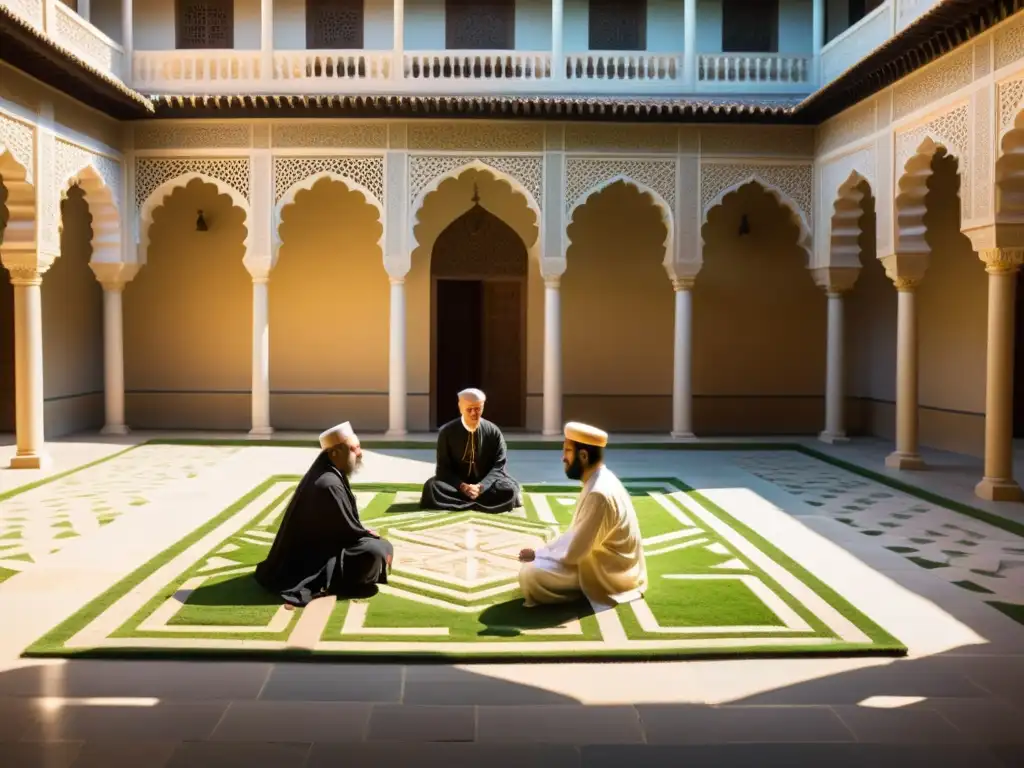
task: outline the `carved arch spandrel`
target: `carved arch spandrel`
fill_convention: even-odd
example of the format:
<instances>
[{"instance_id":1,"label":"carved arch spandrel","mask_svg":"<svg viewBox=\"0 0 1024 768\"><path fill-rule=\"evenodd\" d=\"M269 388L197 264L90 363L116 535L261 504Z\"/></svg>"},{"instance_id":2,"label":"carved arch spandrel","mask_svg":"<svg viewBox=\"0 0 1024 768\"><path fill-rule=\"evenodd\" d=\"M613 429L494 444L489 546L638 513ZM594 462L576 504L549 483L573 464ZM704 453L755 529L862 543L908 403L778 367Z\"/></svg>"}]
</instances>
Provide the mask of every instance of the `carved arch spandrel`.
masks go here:
<instances>
[{"instance_id":1,"label":"carved arch spandrel","mask_svg":"<svg viewBox=\"0 0 1024 768\"><path fill-rule=\"evenodd\" d=\"M960 181L961 216L966 219L969 208L968 194L969 182L965 183L967 160L967 152L938 141L927 135L908 159L896 167L901 171L896 183L895 206L895 241L894 254L930 254L931 249L925 238L926 228L924 219L927 211L926 200L929 189L929 181L934 173L933 162L937 156L952 155L958 162L958 174Z\"/></svg>"},{"instance_id":2,"label":"carved arch spandrel","mask_svg":"<svg viewBox=\"0 0 1024 768\"><path fill-rule=\"evenodd\" d=\"M751 183L756 184L774 197L781 206L788 210L798 230L798 245L805 251L808 266L812 266L814 257L813 248L812 210L813 190L813 168L810 164L790 165L755 165L722 163L718 164L701 164L701 232L707 223L710 211L722 203L727 195ZM703 245L703 233L700 239Z\"/></svg>"},{"instance_id":3,"label":"carved arch spandrel","mask_svg":"<svg viewBox=\"0 0 1024 768\"><path fill-rule=\"evenodd\" d=\"M869 178L854 169L840 186L834 198L829 224L828 249L829 247L827 266L833 267L860 268L862 224L864 213L864 201L872 197L874 193Z\"/></svg>"}]
</instances>

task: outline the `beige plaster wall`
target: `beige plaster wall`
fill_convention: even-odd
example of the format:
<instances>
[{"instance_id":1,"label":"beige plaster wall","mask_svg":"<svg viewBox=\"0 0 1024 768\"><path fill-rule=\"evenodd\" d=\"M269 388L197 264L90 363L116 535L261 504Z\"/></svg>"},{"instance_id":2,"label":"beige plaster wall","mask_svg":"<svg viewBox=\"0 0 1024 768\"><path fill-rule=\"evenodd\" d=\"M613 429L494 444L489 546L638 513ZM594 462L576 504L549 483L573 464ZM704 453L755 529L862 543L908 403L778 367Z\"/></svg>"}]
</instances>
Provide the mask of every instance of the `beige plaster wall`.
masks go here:
<instances>
[{"instance_id":1,"label":"beige plaster wall","mask_svg":"<svg viewBox=\"0 0 1024 768\"><path fill-rule=\"evenodd\" d=\"M431 325L432 319L430 257L436 238L450 223L470 209L475 186L479 194L481 205L516 230L529 250L535 246L539 231L537 217L528 205L524 196L514 191L510 185L485 171L470 169L454 178L444 180L434 192L427 195L420 210L411 212L414 239L411 268L406 280L407 322L407 360L409 403L408 418L409 430L426 431L430 426L431 360ZM544 289L538 264L531 258L527 296L527 394L527 425L529 429L539 429L541 424L540 397L543 374L543 337Z\"/></svg>"},{"instance_id":2,"label":"beige plaster wall","mask_svg":"<svg viewBox=\"0 0 1024 768\"><path fill-rule=\"evenodd\" d=\"M592 422L614 431L665 431L671 427L671 406L674 298L670 282L663 266L667 231L660 211L650 198L631 185L619 181L594 196L576 210L568 227L567 268L562 278L563 412L565 419Z\"/></svg>"},{"instance_id":3,"label":"beige plaster wall","mask_svg":"<svg viewBox=\"0 0 1024 768\"><path fill-rule=\"evenodd\" d=\"M341 421L350 420L358 430L384 431L388 423L388 363L390 286L379 243L383 231L378 212L358 191L351 191L340 182L323 179L297 194L295 202L284 209L279 232L283 242L269 285L271 423L278 429L320 430Z\"/></svg>"},{"instance_id":4,"label":"beige plaster wall","mask_svg":"<svg viewBox=\"0 0 1024 768\"><path fill-rule=\"evenodd\" d=\"M15 425L15 406L13 300L13 287L10 282L9 273L6 269L0 268L0 433L13 432ZM0 175L0 250L2 250L4 232L9 216L6 206L7 190Z\"/></svg>"},{"instance_id":5,"label":"beige plaster wall","mask_svg":"<svg viewBox=\"0 0 1024 768\"><path fill-rule=\"evenodd\" d=\"M196 180L175 190L154 213L146 263L124 292L126 419L135 428L184 429L247 429L250 425L252 296L251 279L243 264L245 230L243 211L233 206L227 195L219 195L215 187ZM196 232L196 217L202 209L210 231Z\"/></svg>"},{"instance_id":6,"label":"beige plaster wall","mask_svg":"<svg viewBox=\"0 0 1024 768\"><path fill-rule=\"evenodd\" d=\"M789 211L755 183L726 196L721 205L711 211L702 231L704 264L695 284L694 299L693 381L694 391L694 431L700 435L735 434L813 434L823 426L826 340L826 300L807 268L807 254L797 245L798 229ZM748 215L749 235L738 234L743 214Z\"/></svg>"},{"instance_id":7,"label":"beige plaster wall","mask_svg":"<svg viewBox=\"0 0 1024 768\"><path fill-rule=\"evenodd\" d=\"M99 429L103 424L103 324L102 289L90 267L92 230L88 205L81 190L74 186L61 206L61 254L44 274L41 288L43 329L44 399L44 421L46 437L54 437L84 430Z\"/></svg>"}]
</instances>

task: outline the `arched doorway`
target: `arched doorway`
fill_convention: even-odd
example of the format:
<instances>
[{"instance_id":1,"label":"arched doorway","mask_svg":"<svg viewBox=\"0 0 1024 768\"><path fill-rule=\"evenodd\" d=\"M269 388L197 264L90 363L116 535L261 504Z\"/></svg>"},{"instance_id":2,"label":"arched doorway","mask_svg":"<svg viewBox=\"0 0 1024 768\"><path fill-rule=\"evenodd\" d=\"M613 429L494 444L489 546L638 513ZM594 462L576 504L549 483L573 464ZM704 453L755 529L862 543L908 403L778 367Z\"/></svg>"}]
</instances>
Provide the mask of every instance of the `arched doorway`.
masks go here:
<instances>
[{"instance_id":1,"label":"arched doorway","mask_svg":"<svg viewBox=\"0 0 1024 768\"><path fill-rule=\"evenodd\" d=\"M1017 272L1016 301L1016 321L1014 342L1015 348L1013 416L1013 438L1024 438L1024 269Z\"/></svg>"},{"instance_id":2,"label":"arched doorway","mask_svg":"<svg viewBox=\"0 0 1024 768\"><path fill-rule=\"evenodd\" d=\"M13 433L15 429L15 364L14 341L14 294L8 270L0 265L0 433ZM0 243L1 245L8 218L6 204L8 193L0 175Z\"/></svg>"},{"instance_id":3,"label":"arched doorway","mask_svg":"<svg viewBox=\"0 0 1024 768\"><path fill-rule=\"evenodd\" d=\"M479 387L488 394L486 417L504 428L522 428L525 422L526 298L528 258L526 245L512 227L480 205L479 195L474 192L473 207L453 221L437 238L431 255L431 368L433 425L437 427L458 416L456 393L465 387Z\"/></svg>"}]
</instances>

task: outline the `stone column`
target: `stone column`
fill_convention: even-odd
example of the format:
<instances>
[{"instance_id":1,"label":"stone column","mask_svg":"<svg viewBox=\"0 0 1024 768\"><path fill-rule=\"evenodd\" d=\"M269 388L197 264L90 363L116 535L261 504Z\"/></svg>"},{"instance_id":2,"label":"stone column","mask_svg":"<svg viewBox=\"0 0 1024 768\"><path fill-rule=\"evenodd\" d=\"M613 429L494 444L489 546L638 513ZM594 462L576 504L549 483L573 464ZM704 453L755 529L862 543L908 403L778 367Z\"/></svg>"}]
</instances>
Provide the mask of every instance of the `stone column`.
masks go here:
<instances>
[{"instance_id":1,"label":"stone column","mask_svg":"<svg viewBox=\"0 0 1024 768\"><path fill-rule=\"evenodd\" d=\"M104 368L105 422L100 434L123 435L129 432L125 417L125 397L122 295L126 285L138 271L138 265L116 262L91 262L90 266L103 288Z\"/></svg>"},{"instance_id":2,"label":"stone column","mask_svg":"<svg viewBox=\"0 0 1024 768\"><path fill-rule=\"evenodd\" d=\"M252 275L253 292L252 361L251 425L250 436L270 436L273 432L270 415L269 342L268 292L269 272L257 272Z\"/></svg>"},{"instance_id":3,"label":"stone column","mask_svg":"<svg viewBox=\"0 0 1024 768\"><path fill-rule=\"evenodd\" d=\"M90 0L77 0L77 12L83 20L89 21L91 15L90 4Z\"/></svg>"},{"instance_id":4,"label":"stone column","mask_svg":"<svg viewBox=\"0 0 1024 768\"><path fill-rule=\"evenodd\" d=\"M920 470L926 467L919 453L918 436L919 419L918 414L918 350L916 302L916 290L921 278L909 277L895 277L894 282L898 295L896 409L896 450L886 458L885 464L892 469Z\"/></svg>"},{"instance_id":5,"label":"stone column","mask_svg":"<svg viewBox=\"0 0 1024 768\"><path fill-rule=\"evenodd\" d=\"M394 0L393 7L393 52L392 75L393 79L400 79L404 78L404 0Z\"/></svg>"},{"instance_id":6,"label":"stone column","mask_svg":"<svg viewBox=\"0 0 1024 768\"><path fill-rule=\"evenodd\" d=\"M696 0L684 0L684 35L683 58L683 79L685 88L691 90L696 87L697 73L696 29L697 23Z\"/></svg>"},{"instance_id":7,"label":"stone column","mask_svg":"<svg viewBox=\"0 0 1024 768\"><path fill-rule=\"evenodd\" d=\"M134 39L133 32L133 6L134 0L122 0L121 5L122 30L121 39L121 44L124 51L125 58L124 67L124 79L129 80L131 79L133 72L132 64Z\"/></svg>"},{"instance_id":8,"label":"stone column","mask_svg":"<svg viewBox=\"0 0 1024 768\"><path fill-rule=\"evenodd\" d=\"M695 281L695 276L672 279L675 302L674 345L672 437L682 439L693 439L692 414L692 291Z\"/></svg>"},{"instance_id":9,"label":"stone column","mask_svg":"<svg viewBox=\"0 0 1024 768\"><path fill-rule=\"evenodd\" d=\"M552 78L557 80L566 78L566 66L564 52L563 0L551 0L552 16Z\"/></svg>"},{"instance_id":10,"label":"stone column","mask_svg":"<svg viewBox=\"0 0 1024 768\"><path fill-rule=\"evenodd\" d=\"M845 431L845 342L844 319L844 294L851 290L859 274L859 267L815 268L812 273L816 283L825 291L827 299L827 331L825 425L819 436L820 440L827 443L845 442L847 438Z\"/></svg>"},{"instance_id":11,"label":"stone column","mask_svg":"<svg viewBox=\"0 0 1024 768\"><path fill-rule=\"evenodd\" d=\"M546 276L545 281L544 349L543 388L543 435L557 435L563 432L562 415L562 368L561 343L560 276Z\"/></svg>"},{"instance_id":12,"label":"stone column","mask_svg":"<svg viewBox=\"0 0 1024 768\"><path fill-rule=\"evenodd\" d=\"M817 87L820 83L821 75L820 59L825 37L825 0L813 0L812 17L812 53L813 57L811 70L812 84Z\"/></svg>"},{"instance_id":13,"label":"stone column","mask_svg":"<svg viewBox=\"0 0 1024 768\"><path fill-rule=\"evenodd\" d=\"M273 0L261 0L260 4L261 54L261 82L270 85L274 80L274 44L273 21Z\"/></svg>"},{"instance_id":14,"label":"stone column","mask_svg":"<svg viewBox=\"0 0 1024 768\"><path fill-rule=\"evenodd\" d=\"M1018 501L1024 499L1021 487L1013 478L1013 416L1014 374L1015 298L1018 273L1024 260L1024 249L996 248L983 251L979 254L989 276L987 351L984 477L975 488L976 496L991 501Z\"/></svg>"},{"instance_id":15,"label":"stone column","mask_svg":"<svg viewBox=\"0 0 1024 768\"><path fill-rule=\"evenodd\" d=\"M391 277L389 333L389 427L386 435L398 437L407 435L407 366L405 276Z\"/></svg>"},{"instance_id":16,"label":"stone column","mask_svg":"<svg viewBox=\"0 0 1024 768\"><path fill-rule=\"evenodd\" d=\"M44 400L41 283L45 268L13 267L10 271L10 279L13 286L14 307L16 423L17 443L16 453L9 466L14 469L45 469L53 463L44 447Z\"/></svg>"}]
</instances>

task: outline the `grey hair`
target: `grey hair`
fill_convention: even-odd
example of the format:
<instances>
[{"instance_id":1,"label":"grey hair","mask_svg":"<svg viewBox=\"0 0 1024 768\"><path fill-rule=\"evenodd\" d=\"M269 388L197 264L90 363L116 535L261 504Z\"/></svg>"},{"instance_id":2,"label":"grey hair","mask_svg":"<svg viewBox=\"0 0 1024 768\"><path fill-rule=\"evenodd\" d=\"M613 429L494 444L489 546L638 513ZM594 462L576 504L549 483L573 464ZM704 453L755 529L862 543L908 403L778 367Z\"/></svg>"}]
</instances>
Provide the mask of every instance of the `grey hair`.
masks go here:
<instances>
[{"instance_id":1,"label":"grey hair","mask_svg":"<svg viewBox=\"0 0 1024 768\"><path fill-rule=\"evenodd\" d=\"M477 388L468 388L458 392L458 399L476 403L482 403L486 401L486 394L481 390Z\"/></svg>"}]
</instances>

